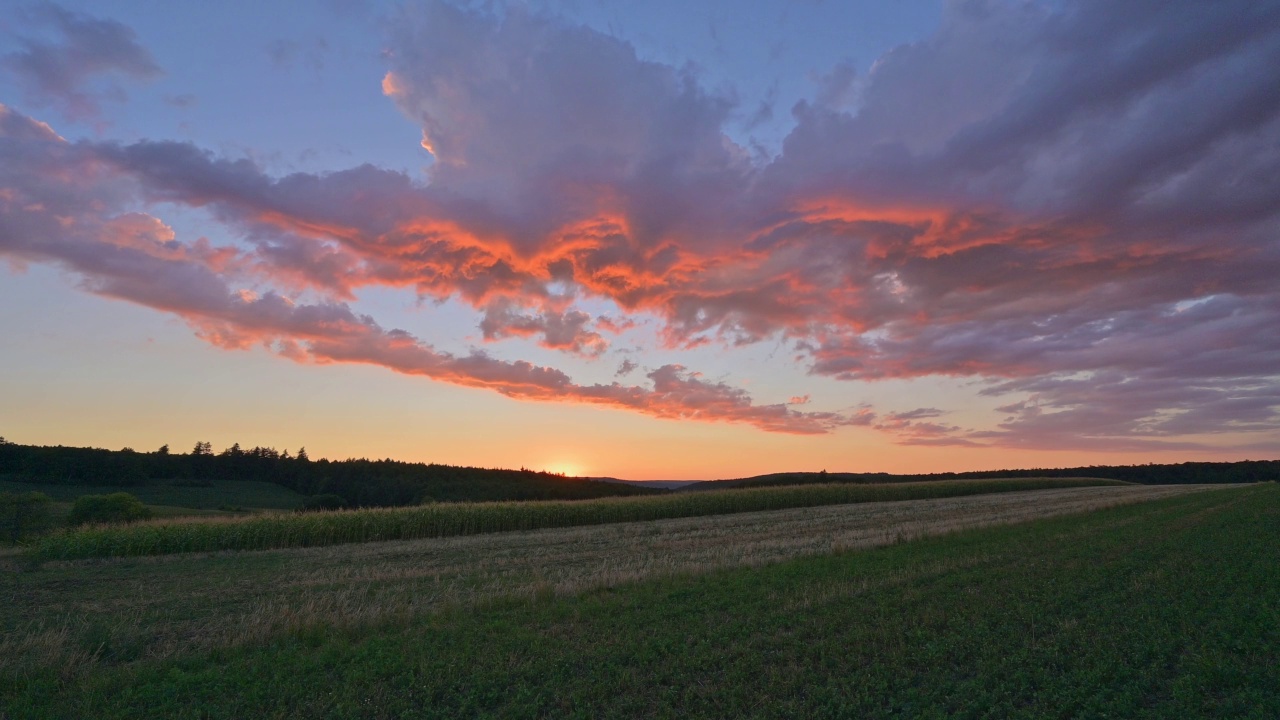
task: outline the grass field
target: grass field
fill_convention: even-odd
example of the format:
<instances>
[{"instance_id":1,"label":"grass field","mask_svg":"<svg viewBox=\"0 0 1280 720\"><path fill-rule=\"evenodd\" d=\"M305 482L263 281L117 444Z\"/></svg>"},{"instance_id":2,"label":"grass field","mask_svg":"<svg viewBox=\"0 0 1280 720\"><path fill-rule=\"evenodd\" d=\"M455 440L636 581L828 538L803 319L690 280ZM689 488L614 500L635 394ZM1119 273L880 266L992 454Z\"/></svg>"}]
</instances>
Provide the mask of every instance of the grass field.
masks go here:
<instances>
[{"instance_id":1,"label":"grass field","mask_svg":"<svg viewBox=\"0 0 1280 720\"><path fill-rule=\"evenodd\" d=\"M1222 489L1113 487L849 506L327 548L50 563L33 573L9 572L0 701L14 717L443 717L630 716L959 717L1275 717L1280 702L1280 487L1269 485ZM904 542L897 540L974 524L1014 521L1056 511L1078 514ZM1152 502L1095 508L1163 495Z\"/></svg>"},{"instance_id":2,"label":"grass field","mask_svg":"<svg viewBox=\"0 0 1280 720\"><path fill-rule=\"evenodd\" d=\"M154 555L171 553L325 546L346 543L412 539L711 515L851 503L934 498L1049 488L1122 485L1119 481L1084 478L1032 478L869 485L822 485L732 490L713 493L580 500L471 503L443 503L412 507L367 509L221 519L180 519L84 528L47 535L34 543L30 555L41 560Z\"/></svg>"},{"instance_id":3,"label":"grass field","mask_svg":"<svg viewBox=\"0 0 1280 720\"><path fill-rule=\"evenodd\" d=\"M124 491L137 497L150 508L156 519L235 517L254 512L292 510L301 506L306 497L283 487L270 483L247 481L209 481L206 485L194 486L162 482L130 487L44 483L29 483L0 479L0 492L41 492L53 499L51 514L55 525L60 526L64 524L76 498L86 495L104 495Z\"/></svg>"},{"instance_id":4,"label":"grass field","mask_svg":"<svg viewBox=\"0 0 1280 720\"><path fill-rule=\"evenodd\" d=\"M127 487L41 483L22 483L0 479L0 492L42 492L57 502L68 503L83 495L108 494L124 491L136 496L146 505L204 510L216 510L226 506L265 510L291 510L300 506L306 497L279 485L264 482L215 480L201 486L183 485L160 481L151 484Z\"/></svg>"}]
</instances>

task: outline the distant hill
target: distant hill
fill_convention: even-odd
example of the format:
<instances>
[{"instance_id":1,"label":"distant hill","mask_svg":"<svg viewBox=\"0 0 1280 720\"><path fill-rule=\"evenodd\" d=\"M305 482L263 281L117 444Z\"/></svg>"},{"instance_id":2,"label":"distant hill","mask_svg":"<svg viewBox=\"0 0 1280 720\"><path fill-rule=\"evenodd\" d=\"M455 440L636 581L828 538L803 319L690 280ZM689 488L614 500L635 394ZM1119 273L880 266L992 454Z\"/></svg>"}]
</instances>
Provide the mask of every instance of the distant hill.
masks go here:
<instances>
[{"instance_id":1,"label":"distant hill","mask_svg":"<svg viewBox=\"0 0 1280 720\"><path fill-rule=\"evenodd\" d=\"M760 475L743 478L702 481L682 486L681 491L699 491L751 487L768 487L772 486L832 483L867 483L902 482L906 480L896 480L896 476L887 473L805 472L785 472Z\"/></svg>"},{"instance_id":2,"label":"distant hill","mask_svg":"<svg viewBox=\"0 0 1280 720\"><path fill-rule=\"evenodd\" d=\"M592 477L587 479L602 482L629 485L640 487L671 490L681 488L693 484L697 484L703 481L659 480L626 480L609 477Z\"/></svg>"},{"instance_id":3,"label":"distant hill","mask_svg":"<svg viewBox=\"0 0 1280 720\"><path fill-rule=\"evenodd\" d=\"M799 472L775 473L744 478L698 482L678 488L681 492L818 483L886 483L973 479L1042 477L1064 478L1069 477L1106 478L1144 484L1202 484L1259 482L1280 480L1280 460L1265 461L1213 462L1189 462L1177 464L1154 464L1123 466L1093 466L1066 468L1011 469L952 473L916 474Z\"/></svg>"}]
</instances>

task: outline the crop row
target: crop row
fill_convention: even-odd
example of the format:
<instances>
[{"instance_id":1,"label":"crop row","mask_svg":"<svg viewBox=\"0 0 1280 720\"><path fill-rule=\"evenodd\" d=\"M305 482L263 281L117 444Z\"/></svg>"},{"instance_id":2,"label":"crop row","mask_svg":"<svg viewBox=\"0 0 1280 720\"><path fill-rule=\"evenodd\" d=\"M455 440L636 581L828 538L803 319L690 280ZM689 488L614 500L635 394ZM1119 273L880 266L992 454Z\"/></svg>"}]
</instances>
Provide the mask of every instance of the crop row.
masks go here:
<instances>
[{"instance_id":1,"label":"crop row","mask_svg":"<svg viewBox=\"0 0 1280 720\"><path fill-rule=\"evenodd\" d=\"M704 493L586 500L477 503L442 503L411 507L344 510L311 513L267 514L243 518L195 519L169 519L126 525L91 526L42 537L29 550L32 560L59 560L235 550L311 547L350 543L441 537L772 510L837 504L939 498L997 492L1124 484L1118 481L1083 478L1022 478L865 485L835 484L729 490Z\"/></svg>"}]
</instances>

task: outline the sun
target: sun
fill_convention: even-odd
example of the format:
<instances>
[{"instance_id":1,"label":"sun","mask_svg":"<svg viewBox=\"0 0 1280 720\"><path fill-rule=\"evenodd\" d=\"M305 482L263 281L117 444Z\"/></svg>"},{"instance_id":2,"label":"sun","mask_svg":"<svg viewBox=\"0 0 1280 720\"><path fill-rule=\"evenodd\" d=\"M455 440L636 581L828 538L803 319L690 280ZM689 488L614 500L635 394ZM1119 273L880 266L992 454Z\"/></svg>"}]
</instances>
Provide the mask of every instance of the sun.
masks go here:
<instances>
[{"instance_id":1,"label":"sun","mask_svg":"<svg viewBox=\"0 0 1280 720\"><path fill-rule=\"evenodd\" d=\"M562 461L550 463L545 467L546 472L558 474L561 474L567 477L578 477L583 476L583 468L579 465L572 462Z\"/></svg>"}]
</instances>

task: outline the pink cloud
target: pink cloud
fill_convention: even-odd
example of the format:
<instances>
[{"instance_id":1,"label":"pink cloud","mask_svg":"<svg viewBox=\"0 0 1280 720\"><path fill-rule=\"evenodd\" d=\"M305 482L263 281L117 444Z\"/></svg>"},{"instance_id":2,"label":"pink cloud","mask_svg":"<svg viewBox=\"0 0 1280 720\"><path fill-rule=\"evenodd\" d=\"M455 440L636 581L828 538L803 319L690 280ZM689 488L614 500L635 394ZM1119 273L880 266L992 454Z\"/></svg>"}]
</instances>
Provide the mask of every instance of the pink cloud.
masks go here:
<instances>
[{"instance_id":1,"label":"pink cloud","mask_svg":"<svg viewBox=\"0 0 1280 720\"><path fill-rule=\"evenodd\" d=\"M618 384L579 385L560 370L521 361L498 360L482 353L459 355L440 351L404 330L382 328L371 316L359 315L342 301L298 302L271 290L261 293L231 284L237 279L250 281L258 270L243 252L212 247L205 241L185 244L174 239L173 231L155 218L137 213L111 215L108 209L129 199L131 179L107 166L89 145L69 145L32 121L0 107L0 152L9 160L0 171L0 184L9 189L0 200L0 254L20 260L57 263L79 274L89 291L145 305L183 317L204 340L229 350L261 345L297 362L358 362L469 387L487 388L517 399L584 403L615 407L663 418L713 422L746 423L769 431L807 434L826 432L847 420L840 414L796 412L781 405L757 406L745 392L722 383L709 383L677 366L667 365L649 374L652 387ZM570 313L565 316L544 315L532 321L547 338L581 343L600 338L582 330L589 316Z\"/></svg>"},{"instance_id":2,"label":"pink cloud","mask_svg":"<svg viewBox=\"0 0 1280 720\"><path fill-rule=\"evenodd\" d=\"M509 301L500 300L490 303L485 309L485 316L480 326L485 338L489 340L514 336L540 336L539 344L549 349L562 350L585 356L600 356L608 347L608 342L598 333L588 327L592 317L581 311L558 312L553 310L545 310L536 314L524 314Z\"/></svg>"}]
</instances>

